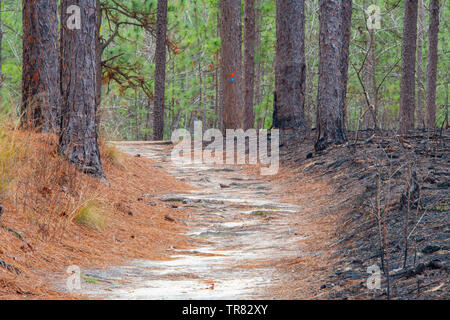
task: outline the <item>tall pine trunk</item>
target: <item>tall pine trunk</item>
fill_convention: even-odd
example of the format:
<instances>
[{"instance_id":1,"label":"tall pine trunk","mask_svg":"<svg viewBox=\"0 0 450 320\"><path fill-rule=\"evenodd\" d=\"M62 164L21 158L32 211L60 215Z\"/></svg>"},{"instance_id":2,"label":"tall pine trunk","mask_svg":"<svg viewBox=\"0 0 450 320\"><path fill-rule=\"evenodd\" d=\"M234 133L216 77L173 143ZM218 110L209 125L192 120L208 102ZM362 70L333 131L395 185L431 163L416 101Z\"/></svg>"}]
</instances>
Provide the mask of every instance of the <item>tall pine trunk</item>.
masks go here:
<instances>
[{"instance_id":1,"label":"tall pine trunk","mask_svg":"<svg viewBox=\"0 0 450 320\"><path fill-rule=\"evenodd\" d=\"M437 75L438 53L438 48L439 18L440 5L439 0L430 0L430 15L429 40L428 61L426 79L426 126L429 128L435 128L436 124L436 83Z\"/></svg>"},{"instance_id":2,"label":"tall pine trunk","mask_svg":"<svg viewBox=\"0 0 450 320\"><path fill-rule=\"evenodd\" d=\"M424 9L423 0L419 0L418 7L418 20L417 43L417 101L417 126L422 129L424 126L423 100L423 92L422 87L423 89L422 80L423 73L422 58L423 36Z\"/></svg>"},{"instance_id":3,"label":"tall pine trunk","mask_svg":"<svg viewBox=\"0 0 450 320\"><path fill-rule=\"evenodd\" d=\"M23 127L38 129L44 132L51 132L55 133L59 132L60 126L60 74L58 61L58 35L57 0L39 0L31 1L23 0L23 59L22 82L22 105L21 109L22 115L21 121Z\"/></svg>"},{"instance_id":4,"label":"tall pine trunk","mask_svg":"<svg viewBox=\"0 0 450 320\"><path fill-rule=\"evenodd\" d=\"M328 145L335 144L341 144L347 141L345 124L346 118L346 92L347 86L349 50L352 4L352 0L320 0L320 36L319 71L317 106L317 140L314 148L318 151L325 149Z\"/></svg>"},{"instance_id":5,"label":"tall pine trunk","mask_svg":"<svg viewBox=\"0 0 450 320\"><path fill-rule=\"evenodd\" d=\"M299 132L304 132L306 125L304 113L305 95L306 66L305 61L304 0L277 0L277 14L276 12L277 30L276 58L275 77L275 95L273 127L284 130L289 129L293 129Z\"/></svg>"},{"instance_id":6,"label":"tall pine trunk","mask_svg":"<svg viewBox=\"0 0 450 320\"><path fill-rule=\"evenodd\" d=\"M166 44L167 22L167 0L158 0L157 17L157 28L156 43L155 62L156 66L155 71L155 92L154 105L153 128L153 140L163 140L164 130L165 97L166 59Z\"/></svg>"},{"instance_id":7,"label":"tall pine trunk","mask_svg":"<svg viewBox=\"0 0 450 320\"><path fill-rule=\"evenodd\" d=\"M223 109L223 130L228 129L235 129L242 128L242 94L241 87L242 71L241 32L241 0L220 0L221 21L220 26L221 48L220 75L221 91L220 95L221 105ZM234 81L232 81L232 74L234 77Z\"/></svg>"},{"instance_id":8,"label":"tall pine trunk","mask_svg":"<svg viewBox=\"0 0 450 320\"><path fill-rule=\"evenodd\" d=\"M405 10L403 32L402 57L402 75L401 82L400 105L400 131L403 133L414 129L415 95L415 74L416 52L417 28L418 4L418 0L405 0L404 3Z\"/></svg>"},{"instance_id":9,"label":"tall pine trunk","mask_svg":"<svg viewBox=\"0 0 450 320\"><path fill-rule=\"evenodd\" d=\"M255 0L246 0L244 6L244 15L245 19L244 26L244 129L254 128L255 119L254 110L254 93L255 71L255 35L256 37L255 28Z\"/></svg>"},{"instance_id":10,"label":"tall pine trunk","mask_svg":"<svg viewBox=\"0 0 450 320\"><path fill-rule=\"evenodd\" d=\"M257 56L261 56L261 40L262 32L261 28L262 20L261 7L262 5L261 0L256 0L255 8L255 25L256 23L255 54ZM261 59L258 59L255 68L256 68L255 72L256 76L255 81L255 92L254 105L260 105L262 102L262 63ZM260 129L260 122L258 120L257 129Z\"/></svg>"},{"instance_id":11,"label":"tall pine trunk","mask_svg":"<svg viewBox=\"0 0 450 320\"><path fill-rule=\"evenodd\" d=\"M77 0L72 3L79 6L81 11L81 29L70 30L67 26L68 15L67 10L69 5L66 0L61 2L61 59L62 77L61 81L62 95L62 125L60 137L59 152L70 161L86 173L99 177L104 177L99 151L96 121L96 73L97 69L96 58L97 35L96 0Z\"/></svg>"}]
</instances>

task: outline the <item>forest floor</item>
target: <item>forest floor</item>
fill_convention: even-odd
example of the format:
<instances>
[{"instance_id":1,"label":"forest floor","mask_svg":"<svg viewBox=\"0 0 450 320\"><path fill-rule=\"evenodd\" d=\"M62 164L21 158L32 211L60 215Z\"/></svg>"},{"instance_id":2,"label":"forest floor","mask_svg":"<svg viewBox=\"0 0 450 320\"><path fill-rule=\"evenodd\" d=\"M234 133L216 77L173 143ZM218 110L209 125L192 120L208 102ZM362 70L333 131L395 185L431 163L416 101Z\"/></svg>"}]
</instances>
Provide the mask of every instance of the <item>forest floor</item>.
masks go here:
<instances>
[{"instance_id":1,"label":"forest floor","mask_svg":"<svg viewBox=\"0 0 450 320\"><path fill-rule=\"evenodd\" d=\"M66 181L51 182L25 194L19 186L3 204L4 212L0 234L0 258L9 268L0 266L0 298L41 299L45 298L162 299L245 299L256 298L279 299L386 299L388 285L385 274L381 275L381 289L367 290L368 267L377 265L390 273L389 293L391 299L449 299L450 240L449 207L450 203L449 132L438 133L419 132L403 137L362 134L357 144L350 135L351 143L314 154L311 139L290 139L281 149L282 162L280 172L275 176L265 178L259 175L259 168L252 166L177 166L170 162L171 146L163 143L116 143L118 148L128 154L121 155L122 161L109 161L106 150L105 170L111 186L96 182L76 173L75 186L69 186ZM101 194L103 203L109 204L103 213L109 220L103 233L70 221L63 215L56 219L67 231L56 237L44 227L53 223L47 219L31 219L26 207L34 208L24 200L34 191L41 196L36 200L47 201L48 192L69 194L72 202L90 194ZM66 269L71 265L80 265L82 272L82 290L70 294L64 284L68 276ZM40 153L55 146L43 137L33 136L33 145ZM406 265L404 269L405 233L408 237ZM19 179L22 183L37 173L28 173ZM382 253L381 248L387 248L388 255Z\"/></svg>"},{"instance_id":2,"label":"forest floor","mask_svg":"<svg viewBox=\"0 0 450 320\"><path fill-rule=\"evenodd\" d=\"M81 173L57 156L55 137L19 131L8 128L0 139L2 153L13 159L10 168L11 182L6 191L1 193L0 203L3 208L0 223L0 299L78 299L88 297L77 292L67 293L66 281L72 274L67 273L69 266L80 266L82 284L101 281L85 275L84 270L91 268L105 268L126 263L131 259L148 259L154 260L167 259L165 250L173 246L187 249L192 246L189 239L181 235L186 229L185 224L173 220L187 218L189 211L180 211L169 204L158 200L159 195L169 192L191 190L190 186L170 176L150 159L133 157L119 152L102 144L102 158L109 185ZM1 188L7 179L8 161L0 157L2 167ZM77 221L76 216L84 207L90 210L84 221Z\"/></svg>"},{"instance_id":3,"label":"forest floor","mask_svg":"<svg viewBox=\"0 0 450 320\"><path fill-rule=\"evenodd\" d=\"M438 132L416 132L402 136L386 132L381 135L366 132L358 135L350 134L348 144L329 148L325 152L315 153L312 139L290 139L282 148L283 165L279 174L269 181L283 181L280 198L291 203L303 206L302 212L292 217L295 233L310 236L304 242L305 257L280 261L275 267L287 270L282 286L275 286L275 292L280 293L278 297L288 299L311 298L326 299L386 299L388 293L387 272L389 272L389 298L394 299L448 299L450 295L449 277L450 257L450 130ZM368 268L375 265L382 270L380 290L368 290L367 281L370 276ZM316 253L316 257L306 253Z\"/></svg>"}]
</instances>

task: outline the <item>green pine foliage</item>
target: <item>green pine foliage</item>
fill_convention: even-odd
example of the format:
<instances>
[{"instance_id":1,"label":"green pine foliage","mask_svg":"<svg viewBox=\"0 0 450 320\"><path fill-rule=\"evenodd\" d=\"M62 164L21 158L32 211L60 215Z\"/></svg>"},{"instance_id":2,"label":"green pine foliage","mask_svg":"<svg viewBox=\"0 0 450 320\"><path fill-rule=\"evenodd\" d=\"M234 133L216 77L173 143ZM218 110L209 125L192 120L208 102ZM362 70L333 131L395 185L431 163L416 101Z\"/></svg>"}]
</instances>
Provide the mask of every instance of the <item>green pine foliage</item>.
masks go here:
<instances>
[{"instance_id":1,"label":"green pine foliage","mask_svg":"<svg viewBox=\"0 0 450 320\"><path fill-rule=\"evenodd\" d=\"M102 42L107 41L114 33L116 22L120 23L118 34L104 51L103 87L101 111L102 122L101 131L108 139L139 140L149 138L151 131L150 127L153 88L156 17L157 0L101 0L104 10L101 32ZM165 138L169 140L172 130L179 128L189 128L194 119L203 120L205 127L219 127L217 78L221 42L218 32L219 11L218 0L169 0L168 17L168 46L166 80ZM348 92L347 126L349 130L357 130L361 114L366 108L363 92L357 74L365 58L368 35L364 10L371 4L376 4L381 8L382 28L375 33L376 49L376 76L378 85L379 123L382 129L392 129L398 126L400 87L403 2L395 0L355 0L353 6ZM258 4L261 44L256 49L256 63L260 76L255 89L255 127L260 128L270 128L272 124L276 35L276 0L259 0ZM19 114L21 90L22 0L4 0L1 13L3 25L2 60L3 85L0 93L2 114ZM306 100L305 109L308 123L314 128L316 106L319 42L318 0L305 0L306 42L305 48L307 67ZM448 35L450 12L448 1L442 0L439 42L439 59L437 89L437 125L441 126L448 112L449 52ZM425 81L428 44L428 11L425 9L423 49L423 85ZM425 0L426 9L429 1Z\"/></svg>"}]
</instances>

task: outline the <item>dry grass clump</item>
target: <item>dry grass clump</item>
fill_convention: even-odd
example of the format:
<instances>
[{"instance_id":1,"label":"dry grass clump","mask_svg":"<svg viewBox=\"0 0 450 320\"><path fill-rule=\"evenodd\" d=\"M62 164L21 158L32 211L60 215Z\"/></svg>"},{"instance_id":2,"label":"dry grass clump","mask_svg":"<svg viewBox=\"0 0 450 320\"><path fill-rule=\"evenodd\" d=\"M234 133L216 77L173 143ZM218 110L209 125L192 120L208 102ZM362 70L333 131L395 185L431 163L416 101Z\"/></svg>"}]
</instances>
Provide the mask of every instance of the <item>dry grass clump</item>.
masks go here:
<instances>
[{"instance_id":1,"label":"dry grass clump","mask_svg":"<svg viewBox=\"0 0 450 320\"><path fill-rule=\"evenodd\" d=\"M7 135L4 130L0 125L0 195L6 192L14 181L15 174L15 169L20 161L23 160L27 152L27 146L24 142L19 140L15 135Z\"/></svg>"},{"instance_id":2,"label":"dry grass clump","mask_svg":"<svg viewBox=\"0 0 450 320\"><path fill-rule=\"evenodd\" d=\"M37 227L37 235L44 239L59 239L71 222L71 218L84 204L86 194L98 193L100 182L80 173L77 168L58 155L57 148L57 137L53 135L30 134L23 137L29 147L25 158L15 172L16 179L15 184L15 200L16 210L22 210L33 226ZM19 131L18 135L27 135Z\"/></svg>"},{"instance_id":3,"label":"dry grass clump","mask_svg":"<svg viewBox=\"0 0 450 320\"><path fill-rule=\"evenodd\" d=\"M106 219L103 213L104 208L101 203L97 200L90 200L85 203L80 207L76 213L75 217L75 221L88 227L92 229L100 232L104 231L106 224Z\"/></svg>"},{"instance_id":4,"label":"dry grass clump","mask_svg":"<svg viewBox=\"0 0 450 320\"><path fill-rule=\"evenodd\" d=\"M108 161L115 165L122 166L123 164L123 154L118 150L116 146L107 144L102 144L101 147L101 151L103 156L103 160Z\"/></svg>"}]
</instances>

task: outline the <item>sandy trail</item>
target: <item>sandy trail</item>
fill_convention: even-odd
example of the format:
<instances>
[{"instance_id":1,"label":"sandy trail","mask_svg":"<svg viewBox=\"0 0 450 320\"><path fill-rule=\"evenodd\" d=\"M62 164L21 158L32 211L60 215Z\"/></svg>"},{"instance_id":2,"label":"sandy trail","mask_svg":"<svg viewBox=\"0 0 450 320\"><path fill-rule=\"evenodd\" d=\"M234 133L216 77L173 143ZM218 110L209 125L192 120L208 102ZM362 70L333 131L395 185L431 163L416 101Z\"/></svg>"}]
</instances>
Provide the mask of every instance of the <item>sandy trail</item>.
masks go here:
<instances>
[{"instance_id":1,"label":"sandy trail","mask_svg":"<svg viewBox=\"0 0 450 320\"><path fill-rule=\"evenodd\" d=\"M278 202L275 190L279 188L257 177L251 177L238 167L210 167L203 165L177 166L172 163L170 157L170 147L161 143L143 142L121 142L116 145L121 151L134 155L138 154L152 159L176 178L190 184L199 189L186 194L170 194L161 199L181 207L189 207L197 212L187 221L189 228L187 236L206 240L207 244L188 251L182 251L172 248L167 252L173 260L165 261L130 261L128 265L102 270L91 270L84 272L85 277L96 280L83 284L83 293L105 299L274 299L278 298L267 289L281 280L282 277L272 263L260 263L285 258L295 258L301 256L298 243L301 239L290 229L289 216L298 213L302 208L291 204Z\"/></svg>"}]
</instances>

